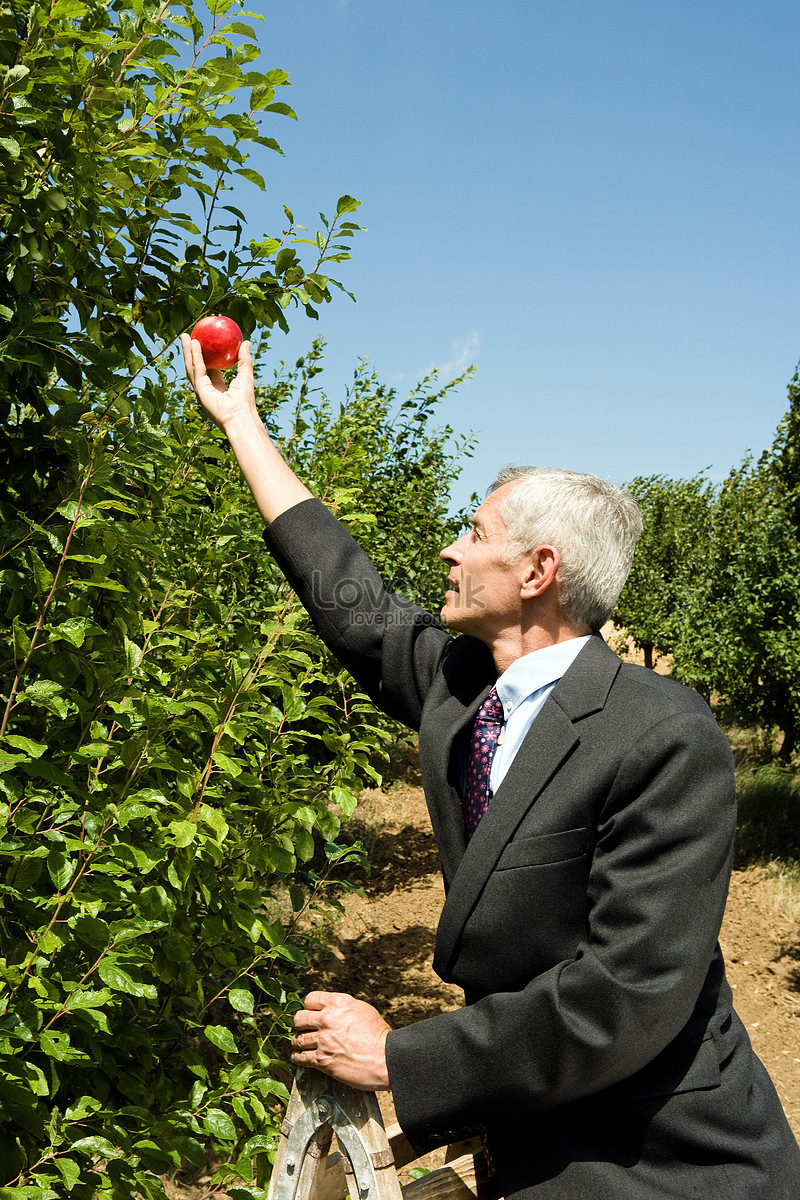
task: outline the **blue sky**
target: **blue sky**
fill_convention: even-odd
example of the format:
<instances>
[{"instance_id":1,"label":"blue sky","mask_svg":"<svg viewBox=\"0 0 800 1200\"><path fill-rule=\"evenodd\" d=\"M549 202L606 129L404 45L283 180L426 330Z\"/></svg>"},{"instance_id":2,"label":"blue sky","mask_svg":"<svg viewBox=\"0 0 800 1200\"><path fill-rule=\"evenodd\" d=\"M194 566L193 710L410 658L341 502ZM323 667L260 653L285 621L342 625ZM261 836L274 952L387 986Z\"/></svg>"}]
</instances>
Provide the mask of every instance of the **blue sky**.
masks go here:
<instances>
[{"instance_id":1,"label":"blue sky","mask_svg":"<svg viewBox=\"0 0 800 1200\"><path fill-rule=\"evenodd\" d=\"M326 391L340 398L361 356L403 395L434 364L448 379L473 361L479 372L441 409L441 421L480 438L455 499L486 489L496 467L510 461L568 466L624 481L640 474L722 476L750 450L757 453L771 442L800 352L800 8L790 0L482 0L258 0L248 7L264 15L262 66L288 69L293 86L282 93L300 120L274 119L266 130L281 142L286 157L264 151L251 161L269 180L267 198L245 183L236 198L250 219L252 236L281 230L284 202L311 229L344 192L362 201L356 220L367 227L339 274L358 302L338 296L315 323L298 313L290 335L272 334L272 358L294 360L318 333L328 339Z\"/></svg>"}]
</instances>

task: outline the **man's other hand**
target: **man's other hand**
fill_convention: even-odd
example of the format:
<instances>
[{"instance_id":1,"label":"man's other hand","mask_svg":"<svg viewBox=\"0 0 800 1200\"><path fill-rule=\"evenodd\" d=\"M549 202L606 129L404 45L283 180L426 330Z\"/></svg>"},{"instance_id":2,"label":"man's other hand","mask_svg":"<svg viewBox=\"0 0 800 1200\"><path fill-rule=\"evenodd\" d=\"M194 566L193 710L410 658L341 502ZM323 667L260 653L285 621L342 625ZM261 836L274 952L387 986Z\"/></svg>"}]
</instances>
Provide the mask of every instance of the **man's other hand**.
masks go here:
<instances>
[{"instance_id":1,"label":"man's other hand","mask_svg":"<svg viewBox=\"0 0 800 1200\"><path fill-rule=\"evenodd\" d=\"M361 1090L386 1090L390 1086L386 1064L385 1043L390 1028L374 1007L347 994L330 992L312 992L305 998L305 1007L295 1014L291 1059L295 1065L317 1069L339 1081Z\"/></svg>"}]
</instances>

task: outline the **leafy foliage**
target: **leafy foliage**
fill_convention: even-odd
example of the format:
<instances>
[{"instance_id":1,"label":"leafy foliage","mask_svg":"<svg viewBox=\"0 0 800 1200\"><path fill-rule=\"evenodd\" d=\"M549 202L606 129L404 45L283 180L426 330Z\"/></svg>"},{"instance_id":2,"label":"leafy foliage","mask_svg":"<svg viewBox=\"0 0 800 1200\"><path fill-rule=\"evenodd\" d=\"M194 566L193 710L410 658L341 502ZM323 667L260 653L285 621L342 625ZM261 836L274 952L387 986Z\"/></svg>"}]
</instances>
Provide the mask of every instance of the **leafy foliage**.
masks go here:
<instances>
[{"instance_id":1,"label":"leafy foliage","mask_svg":"<svg viewBox=\"0 0 800 1200\"><path fill-rule=\"evenodd\" d=\"M796 775L772 763L766 763L753 770L743 769L737 771L737 802L738 812L736 842L736 854L744 861L769 861L781 857L796 869L800 855L800 783Z\"/></svg>"},{"instance_id":2,"label":"leafy foliage","mask_svg":"<svg viewBox=\"0 0 800 1200\"><path fill-rule=\"evenodd\" d=\"M291 418L272 431L300 475L315 494L332 496L346 523L354 519L347 514L346 500L357 497L359 539L390 586L408 599L436 612L441 607L444 572L437 552L459 535L469 516L466 510L451 515L448 503L450 491L472 449L473 439L467 435L455 439L450 425L432 429L430 423L440 403L469 378L473 369L440 387L435 371L417 383L402 402L394 389L386 387L366 362L359 363L345 400L337 407L319 385L324 366L324 342L316 340L308 354L296 364L297 387L279 379L261 394L268 409L277 402L290 409ZM332 477L336 491L330 493Z\"/></svg>"},{"instance_id":3,"label":"leafy foliage","mask_svg":"<svg viewBox=\"0 0 800 1200\"><path fill-rule=\"evenodd\" d=\"M378 778L374 763L387 734L320 650L295 602L266 558L249 496L219 433L202 422L164 363L176 334L207 312L224 309L245 329L285 324L293 304L310 314L333 293L327 265L347 259L356 200L344 195L316 237L304 237L289 211L281 237L246 238L242 214L225 193L265 183L245 162L253 144L278 149L261 122L294 114L275 97L287 74L256 71L257 35L237 5L214 0L204 22L188 3L55 0L0 11L0 267L6 284L0 306L0 678L0 1196L162 1196L160 1175L213 1152L225 1159L217 1183L240 1185L240 1197L262 1197L274 1138L283 1032L296 997L303 952L296 921L309 905L326 904L327 885L340 863L362 855L336 838L361 786ZM322 424L317 424L316 477L333 482L347 453L332 461ZM424 460L427 436L421 435L409 458Z\"/></svg>"},{"instance_id":4,"label":"leafy foliage","mask_svg":"<svg viewBox=\"0 0 800 1200\"><path fill-rule=\"evenodd\" d=\"M161 1194L157 1176L185 1162L199 1164L208 1146L228 1161L216 1178L245 1196L262 1196L275 1135L274 1101L281 1098L281 1039L296 996L303 955L295 924L309 905L325 905L328 884L339 865L361 861L361 849L336 842L342 817L353 811L357 789L380 778L374 764L387 735L375 712L324 654L262 545L260 524L221 434L204 423L162 372L140 391L127 419L93 418L69 442L81 471L72 491L42 519L9 521L1 566L6 689L0 780L2 943L0 1006L0 1155L8 1191L29 1187L32 1195ZM376 526L358 515L357 478L372 480L372 461L340 441L343 427L360 429L379 477L390 468L378 453L400 435L378 384L356 390L331 421L312 410L306 386L316 347L300 369L259 392L273 422L284 405L311 418L295 464L313 463L316 484L368 541ZM458 472L439 431L425 433L433 408L426 393L417 403L413 445L390 481L394 506L412 512L419 463L431 470L428 495ZM421 575L435 570L436 544L415 547ZM378 538L386 563L407 546L392 543L385 529Z\"/></svg>"},{"instance_id":5,"label":"leafy foliage","mask_svg":"<svg viewBox=\"0 0 800 1200\"><path fill-rule=\"evenodd\" d=\"M324 342L319 338L291 371L281 370L272 384L256 389L271 434L304 482L331 507L359 541L390 588L404 598L435 613L441 608L444 572L438 551L459 536L468 519L468 511L449 512L450 491L471 452L471 436L454 437L451 426L431 427L438 405L467 379L473 370L439 387L435 372L417 383L402 402L365 361L358 364L344 401L336 405L323 389ZM370 720L396 744L409 740L409 730L375 710ZM345 695L350 695L351 684L344 678ZM320 655L329 652L320 644Z\"/></svg>"},{"instance_id":6,"label":"leafy foliage","mask_svg":"<svg viewBox=\"0 0 800 1200\"><path fill-rule=\"evenodd\" d=\"M271 1145L266 1105L283 1090L274 1078L282 1023L297 986L292 972L303 956L290 935L293 913L322 892L330 865L344 853L335 843L341 815L353 809L356 789L375 773L367 760L375 741L366 703L336 704L342 686L320 660L283 584L266 566L250 502L216 436L174 398L157 411L167 389L163 380L145 389L121 431L103 421L75 450L82 470L78 488L39 521L17 522L15 544L5 546L2 602L10 625L2 667L12 682L5 699L0 856L3 866L0 1157L8 1182L53 1187L67 1179L78 1196L101 1187L126 1194L182 1161L201 1162L206 1144L234 1155L233 1175L253 1179L252 1158ZM326 749L320 756L306 725L311 714ZM258 618L239 597L258 596Z\"/></svg>"},{"instance_id":7,"label":"leafy foliage","mask_svg":"<svg viewBox=\"0 0 800 1200\"><path fill-rule=\"evenodd\" d=\"M655 654L665 655L674 652L680 633L683 607L686 595L703 569L710 535L711 488L701 476L683 482L655 476L636 478L627 486L640 505L644 521L644 529L636 550L630 574L618 602L614 617L615 622L625 630L625 642L629 639L644 653L645 666L653 668Z\"/></svg>"},{"instance_id":8,"label":"leafy foliage","mask_svg":"<svg viewBox=\"0 0 800 1200\"><path fill-rule=\"evenodd\" d=\"M713 529L705 569L686 596L681 633L675 652L675 675L717 695L718 701L739 719L764 726L776 726L784 733L781 755L788 762L795 747L800 706L800 534L784 501L785 495L776 485L773 455L768 451L757 465L748 462L731 472L719 491L713 511Z\"/></svg>"},{"instance_id":9,"label":"leafy foliage","mask_svg":"<svg viewBox=\"0 0 800 1200\"><path fill-rule=\"evenodd\" d=\"M645 531L614 617L651 659L653 650L674 655L674 675L713 699L730 717L782 732L781 758L788 763L796 747L800 710L800 467L800 382L796 374L789 386L789 408L770 447L757 462L747 458L718 488L711 488L700 478L678 482L660 477L634 480L631 487L644 509Z\"/></svg>"},{"instance_id":10,"label":"leafy foliage","mask_svg":"<svg viewBox=\"0 0 800 1200\"><path fill-rule=\"evenodd\" d=\"M246 238L242 210L224 200L229 191L250 185L265 191L264 179L245 164L252 145L280 151L277 141L261 132L260 118L295 114L275 93L289 82L286 71L250 69L260 52L256 33L231 0L212 0L207 28L188 2L56 0L21 9L4 6L0 15L0 267L8 286L0 311L0 419L27 403L43 418L53 406L87 403L87 388L103 391L108 405L130 388L130 382L201 315L223 308L249 335L256 326L286 325L285 310L294 300L315 316L314 305L330 299L330 280L320 269L348 257L347 240L358 228L345 218L357 205L350 197L340 198L335 218L314 239L301 237L287 208L288 227L281 237ZM312 243L316 260L310 272L302 266L296 246ZM234 97L243 91L247 111L235 111Z\"/></svg>"}]
</instances>

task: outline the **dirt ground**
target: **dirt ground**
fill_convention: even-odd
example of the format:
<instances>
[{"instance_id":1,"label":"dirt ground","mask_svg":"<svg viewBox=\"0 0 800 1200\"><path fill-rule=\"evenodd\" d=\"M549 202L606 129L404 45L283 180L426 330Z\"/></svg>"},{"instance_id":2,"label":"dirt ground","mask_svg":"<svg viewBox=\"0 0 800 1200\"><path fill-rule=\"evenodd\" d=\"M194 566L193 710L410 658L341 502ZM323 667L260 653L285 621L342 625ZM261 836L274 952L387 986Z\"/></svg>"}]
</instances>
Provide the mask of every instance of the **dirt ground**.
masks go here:
<instances>
[{"instance_id":1,"label":"dirt ground","mask_svg":"<svg viewBox=\"0 0 800 1200\"><path fill-rule=\"evenodd\" d=\"M421 789L412 774L409 782L396 784L388 793L366 792L356 814L361 836L369 850L373 870L361 895L347 897L345 916L330 928L329 957L321 963L314 986L350 992L374 1004L395 1028L461 1005L460 990L441 982L431 970L435 930L443 900L437 853ZM784 886L777 869L752 866L734 872L721 938L737 1010L773 1080L796 1136L800 1136L800 910L796 888Z\"/></svg>"}]
</instances>

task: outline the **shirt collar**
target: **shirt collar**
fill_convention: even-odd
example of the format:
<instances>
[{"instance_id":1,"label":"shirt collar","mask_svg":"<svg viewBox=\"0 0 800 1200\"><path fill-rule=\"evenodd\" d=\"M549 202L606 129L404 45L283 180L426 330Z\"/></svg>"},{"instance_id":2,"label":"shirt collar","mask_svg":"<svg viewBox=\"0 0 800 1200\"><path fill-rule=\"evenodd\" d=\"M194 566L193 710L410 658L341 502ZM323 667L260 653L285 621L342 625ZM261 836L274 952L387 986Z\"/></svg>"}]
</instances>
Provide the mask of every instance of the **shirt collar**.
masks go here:
<instances>
[{"instance_id":1,"label":"shirt collar","mask_svg":"<svg viewBox=\"0 0 800 1200\"><path fill-rule=\"evenodd\" d=\"M590 639L591 635L585 635L536 650L514 661L498 679L495 686L504 709L504 716L507 720L521 702L542 688L555 683L563 676L583 647Z\"/></svg>"}]
</instances>

